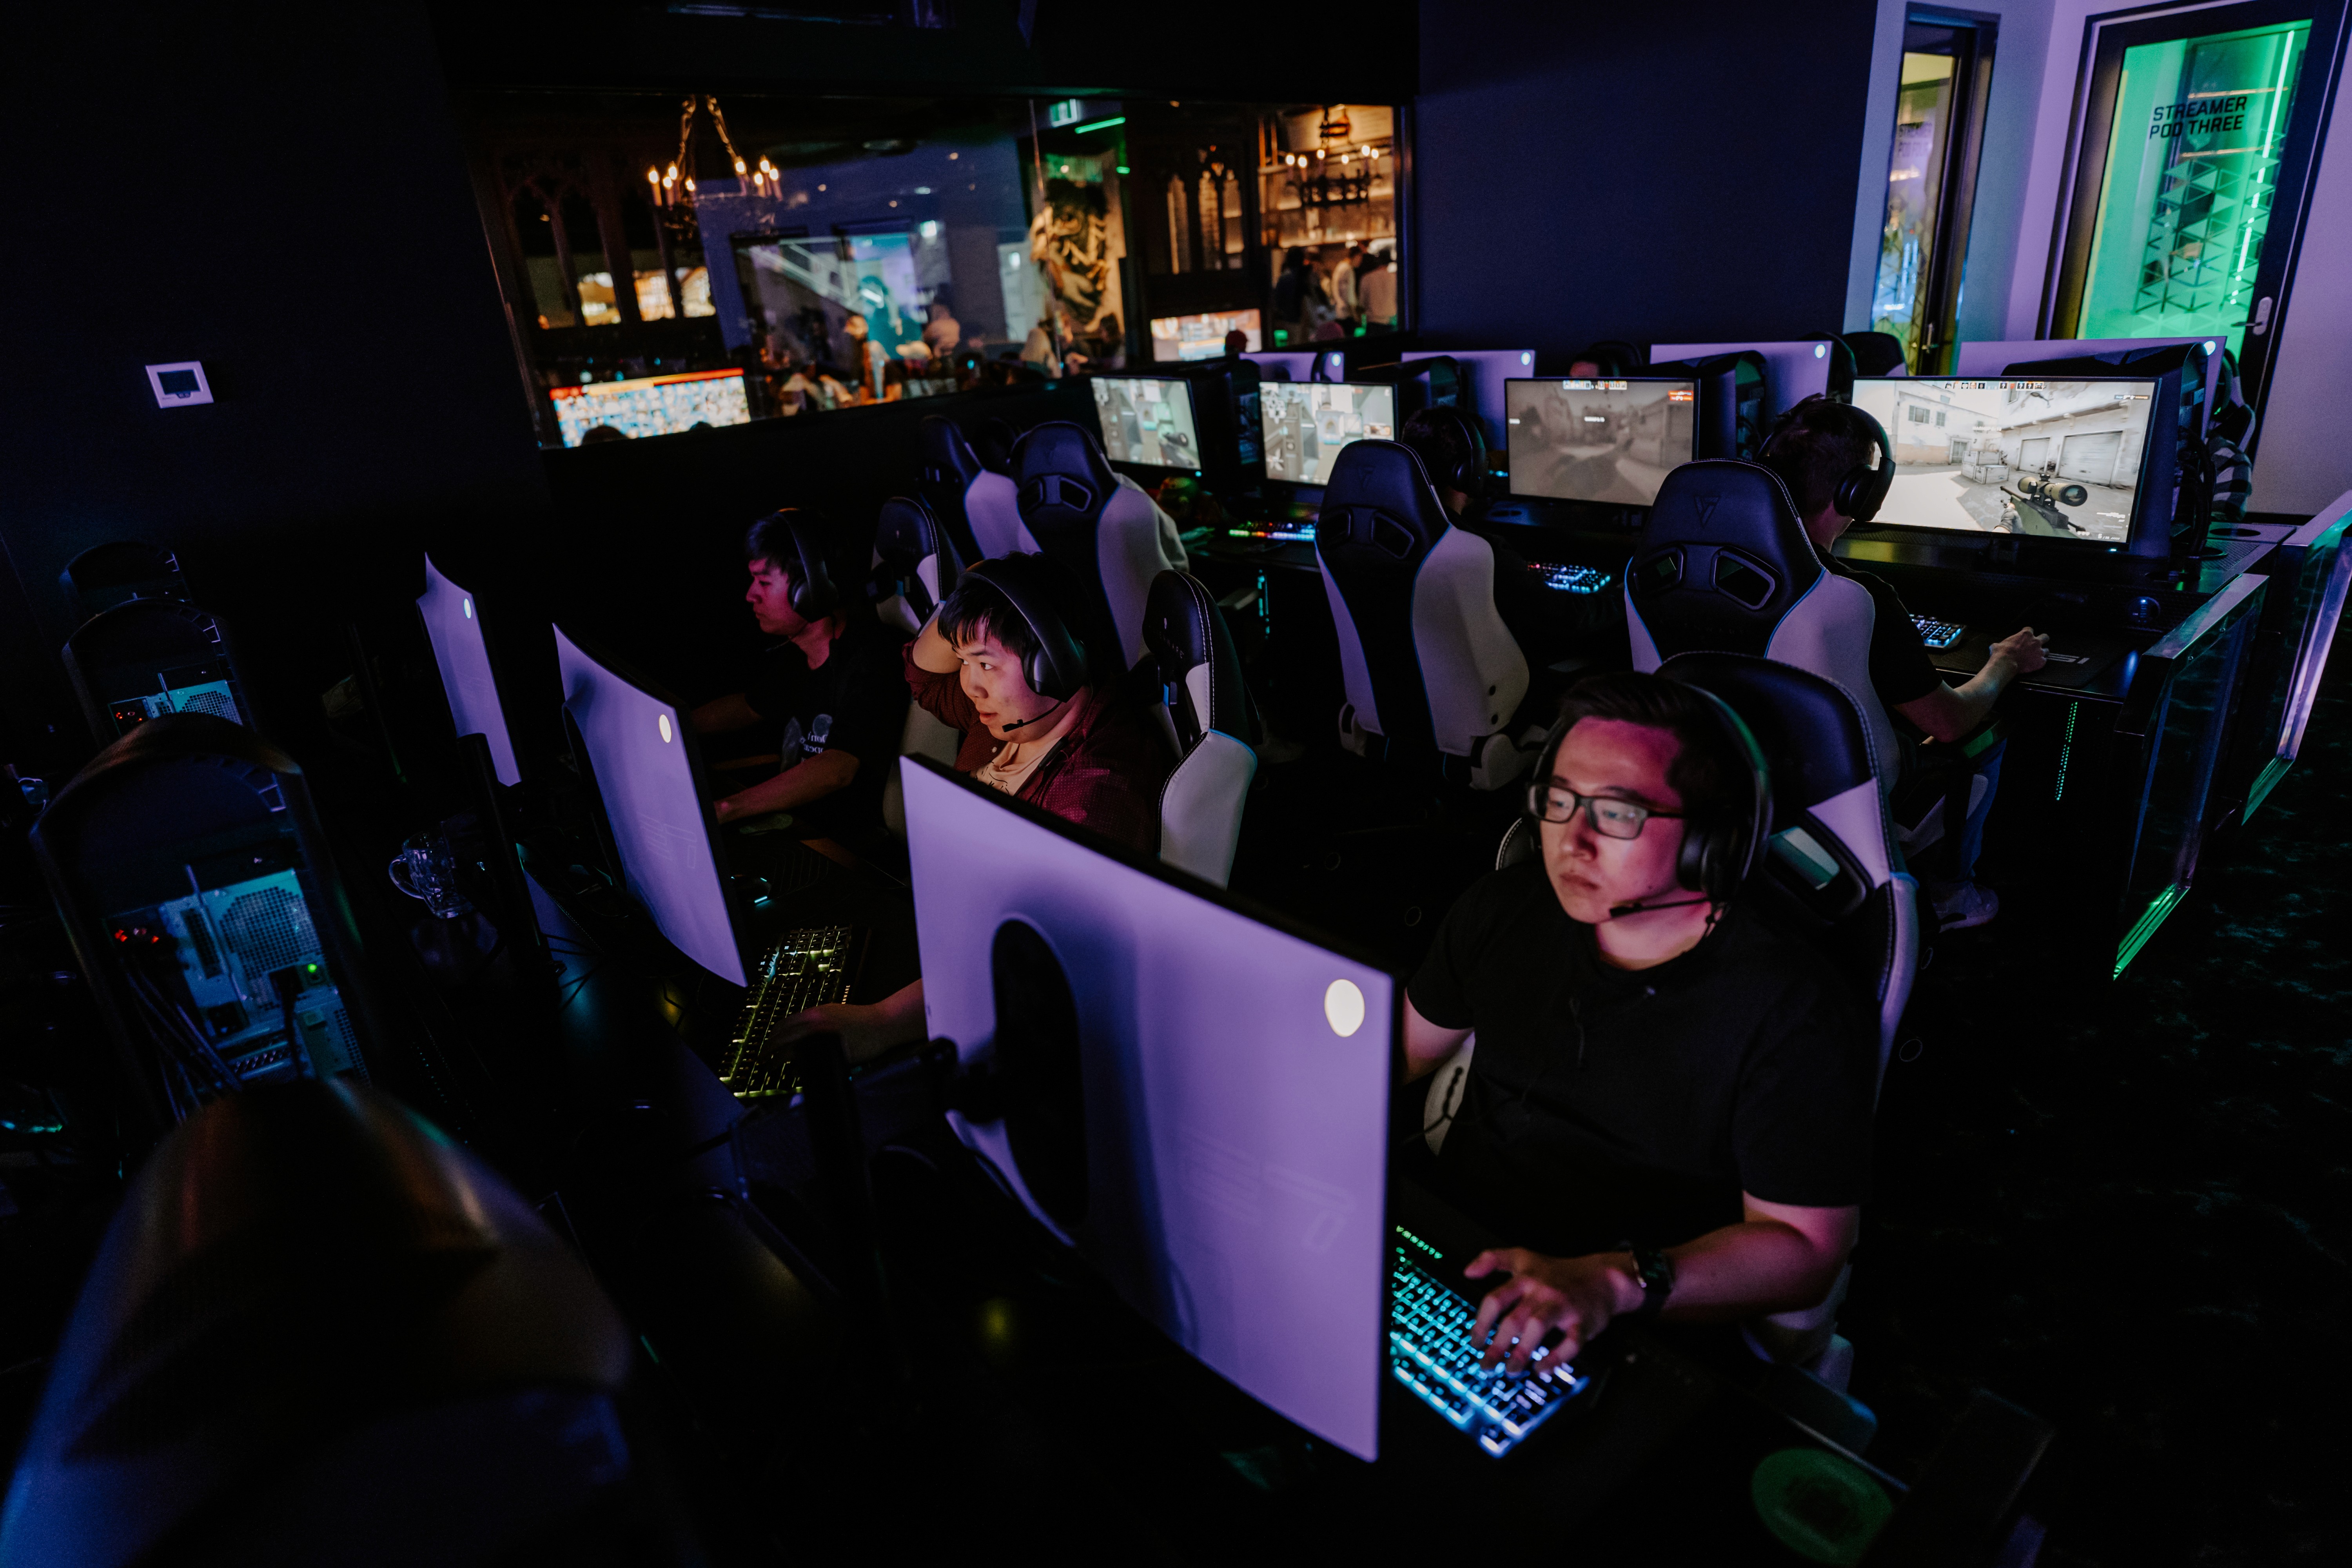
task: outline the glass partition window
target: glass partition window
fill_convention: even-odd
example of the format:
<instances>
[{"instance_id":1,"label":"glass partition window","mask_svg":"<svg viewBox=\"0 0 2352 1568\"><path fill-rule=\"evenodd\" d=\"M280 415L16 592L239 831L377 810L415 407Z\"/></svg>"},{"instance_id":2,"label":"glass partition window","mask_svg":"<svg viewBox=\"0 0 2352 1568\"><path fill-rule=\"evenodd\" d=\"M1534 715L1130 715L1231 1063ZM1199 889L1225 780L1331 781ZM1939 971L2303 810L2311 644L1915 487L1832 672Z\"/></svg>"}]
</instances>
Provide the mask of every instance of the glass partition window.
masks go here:
<instances>
[{"instance_id":1,"label":"glass partition window","mask_svg":"<svg viewBox=\"0 0 2352 1568\"><path fill-rule=\"evenodd\" d=\"M2242 350L2310 23L2306 21L2138 45L2125 51L2077 335L2087 338L2160 337L2225 333L2232 353Z\"/></svg>"},{"instance_id":2,"label":"glass partition window","mask_svg":"<svg viewBox=\"0 0 2352 1568\"><path fill-rule=\"evenodd\" d=\"M1394 116L1386 108L1048 101L480 93L466 100L478 184L544 445L576 446L950 395L978 387L1272 348L1286 342L1391 329L1398 321Z\"/></svg>"}]
</instances>

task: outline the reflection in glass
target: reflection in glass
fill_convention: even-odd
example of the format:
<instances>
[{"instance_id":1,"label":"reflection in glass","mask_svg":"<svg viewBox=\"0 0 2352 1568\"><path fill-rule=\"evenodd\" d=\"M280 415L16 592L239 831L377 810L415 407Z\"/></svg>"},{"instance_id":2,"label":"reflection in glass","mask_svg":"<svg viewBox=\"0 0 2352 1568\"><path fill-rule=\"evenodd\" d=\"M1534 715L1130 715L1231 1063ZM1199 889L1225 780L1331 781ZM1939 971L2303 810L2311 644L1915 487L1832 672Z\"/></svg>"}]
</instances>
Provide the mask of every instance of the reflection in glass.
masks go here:
<instances>
[{"instance_id":1,"label":"reflection in glass","mask_svg":"<svg viewBox=\"0 0 2352 1568\"><path fill-rule=\"evenodd\" d=\"M1950 54L1904 53L1896 123L1880 253L1872 308L1872 330L1891 334L1905 342L1906 363L1918 369L1921 332L1927 324L1927 277L1953 115L1956 60Z\"/></svg>"}]
</instances>

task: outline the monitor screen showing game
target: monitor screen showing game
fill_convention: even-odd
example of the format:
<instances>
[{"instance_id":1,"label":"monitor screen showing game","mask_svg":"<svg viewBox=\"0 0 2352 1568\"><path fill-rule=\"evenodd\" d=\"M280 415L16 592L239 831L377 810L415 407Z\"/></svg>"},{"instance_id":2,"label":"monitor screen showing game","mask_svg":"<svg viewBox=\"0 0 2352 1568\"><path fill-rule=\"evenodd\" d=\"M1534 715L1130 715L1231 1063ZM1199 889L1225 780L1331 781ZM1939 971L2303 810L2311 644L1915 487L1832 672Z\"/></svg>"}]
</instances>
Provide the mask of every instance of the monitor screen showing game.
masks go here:
<instances>
[{"instance_id":1,"label":"monitor screen showing game","mask_svg":"<svg viewBox=\"0 0 2352 1568\"><path fill-rule=\"evenodd\" d=\"M1105 456L1113 461L1193 473L1202 468L1201 447L1189 384L1180 380L1122 376L1091 377Z\"/></svg>"},{"instance_id":2,"label":"monitor screen showing game","mask_svg":"<svg viewBox=\"0 0 2352 1568\"><path fill-rule=\"evenodd\" d=\"M579 447L590 439L634 438L683 432L698 426L746 424L751 418L741 369L730 369L550 388L564 447ZM599 430L611 430L615 436L593 436Z\"/></svg>"},{"instance_id":3,"label":"monitor screen showing game","mask_svg":"<svg viewBox=\"0 0 2352 1568\"><path fill-rule=\"evenodd\" d=\"M1265 382L1259 387L1259 410L1267 479L1318 487L1326 484L1333 458L1340 448L1358 439L1394 439L1396 387L1361 383Z\"/></svg>"},{"instance_id":4,"label":"monitor screen showing game","mask_svg":"<svg viewBox=\"0 0 2352 1568\"><path fill-rule=\"evenodd\" d=\"M1876 418L1888 434L1896 468L1891 490L1873 522L1877 525L2052 537L2121 545L2128 543L2155 402L2155 382L2132 379L1974 379L1904 377L1855 379L1853 402Z\"/></svg>"},{"instance_id":5,"label":"monitor screen showing game","mask_svg":"<svg viewBox=\"0 0 2352 1568\"><path fill-rule=\"evenodd\" d=\"M1238 331L1244 333L1246 353L1256 353L1261 347L1261 312L1254 310L1153 318L1150 323L1152 343L1152 358L1156 361L1184 361L1222 357L1228 333Z\"/></svg>"},{"instance_id":6,"label":"monitor screen showing game","mask_svg":"<svg viewBox=\"0 0 2352 1568\"><path fill-rule=\"evenodd\" d=\"M1510 493L1522 496L1630 506L1651 505L1667 472L1694 459L1698 426L1696 383L1686 379L1510 379L1505 385Z\"/></svg>"}]
</instances>

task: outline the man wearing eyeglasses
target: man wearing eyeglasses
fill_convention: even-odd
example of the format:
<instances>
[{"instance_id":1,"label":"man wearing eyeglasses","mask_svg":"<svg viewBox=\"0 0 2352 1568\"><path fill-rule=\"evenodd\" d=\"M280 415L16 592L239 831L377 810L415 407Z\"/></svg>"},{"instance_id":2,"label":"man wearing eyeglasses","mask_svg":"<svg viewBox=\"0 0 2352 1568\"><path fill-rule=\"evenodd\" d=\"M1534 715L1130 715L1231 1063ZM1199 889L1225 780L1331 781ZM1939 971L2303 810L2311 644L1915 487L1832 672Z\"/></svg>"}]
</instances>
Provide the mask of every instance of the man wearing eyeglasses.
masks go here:
<instances>
[{"instance_id":1,"label":"man wearing eyeglasses","mask_svg":"<svg viewBox=\"0 0 2352 1568\"><path fill-rule=\"evenodd\" d=\"M1494 1281L1475 1321L1488 1361L1521 1369L1550 1333L1569 1356L1622 1314L1729 1321L1818 1307L1839 1281L1867 1188L1875 1050L1843 983L1808 945L1776 933L1746 900L1710 900L1684 879L1685 837L1747 827L1756 784L1728 715L1690 687L1651 674L1594 677L1571 690L1529 795L1542 851L1475 884L1451 910L1409 992L1404 1024L1408 1079L1426 1077L1477 1035L1456 1110L1444 1127L1432 1178L1437 1189L1515 1245L1481 1253L1466 1272ZM1830 1344L1824 1313L1801 1342L1766 1342L1782 1360L1813 1363Z\"/></svg>"}]
</instances>

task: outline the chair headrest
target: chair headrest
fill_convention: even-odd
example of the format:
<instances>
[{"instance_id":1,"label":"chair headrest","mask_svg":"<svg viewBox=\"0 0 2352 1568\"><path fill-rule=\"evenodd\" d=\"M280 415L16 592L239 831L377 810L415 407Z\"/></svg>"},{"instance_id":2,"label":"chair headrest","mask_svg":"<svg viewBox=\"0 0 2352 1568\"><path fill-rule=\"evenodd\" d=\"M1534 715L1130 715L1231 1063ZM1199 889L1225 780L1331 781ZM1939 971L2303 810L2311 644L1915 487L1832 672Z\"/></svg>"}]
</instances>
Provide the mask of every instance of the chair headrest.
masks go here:
<instances>
[{"instance_id":1,"label":"chair headrest","mask_svg":"<svg viewBox=\"0 0 2352 1568\"><path fill-rule=\"evenodd\" d=\"M1820 576L1823 569L1782 479L1761 465L1731 459L1708 459L1678 467L1663 481L1628 570L1629 585L1644 616L1672 595L1684 613L1722 617L1735 624L1774 623Z\"/></svg>"},{"instance_id":2,"label":"chair headrest","mask_svg":"<svg viewBox=\"0 0 2352 1568\"><path fill-rule=\"evenodd\" d=\"M1106 459L1093 433L1074 423L1058 421L1037 425L1019 439L1013 450L1013 478L1018 488L1017 503L1021 517L1033 530L1094 522L1118 485L1118 477Z\"/></svg>"},{"instance_id":3,"label":"chair headrest","mask_svg":"<svg viewBox=\"0 0 2352 1568\"><path fill-rule=\"evenodd\" d=\"M1255 745L1250 702L1241 675L1237 652L1213 597L1201 582L1185 573L1170 569L1156 575L1147 598L1142 636L1168 694L1170 710L1182 748L1187 751L1212 729Z\"/></svg>"},{"instance_id":4,"label":"chair headrest","mask_svg":"<svg viewBox=\"0 0 2352 1568\"><path fill-rule=\"evenodd\" d=\"M923 417L919 426L919 447L924 481L950 487L961 493L982 470L983 467L958 427L944 416L935 415Z\"/></svg>"},{"instance_id":5,"label":"chair headrest","mask_svg":"<svg viewBox=\"0 0 2352 1568\"><path fill-rule=\"evenodd\" d=\"M894 497L884 502L877 525L875 552L878 564L877 592L885 598L894 592L905 597L917 618L926 620L938 606L918 572L925 559L933 559L940 596L952 593L960 566L955 550L929 505L914 498Z\"/></svg>"},{"instance_id":6,"label":"chair headrest","mask_svg":"<svg viewBox=\"0 0 2352 1568\"><path fill-rule=\"evenodd\" d=\"M1393 440L1361 439L1344 447L1333 462L1318 521L1317 551L1332 565L1416 565L1452 525L1418 454Z\"/></svg>"}]
</instances>

